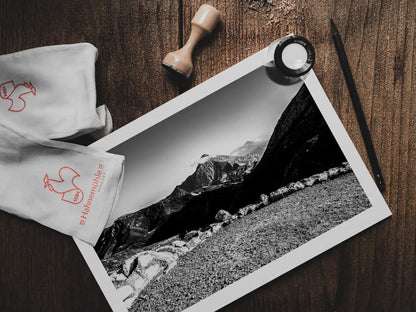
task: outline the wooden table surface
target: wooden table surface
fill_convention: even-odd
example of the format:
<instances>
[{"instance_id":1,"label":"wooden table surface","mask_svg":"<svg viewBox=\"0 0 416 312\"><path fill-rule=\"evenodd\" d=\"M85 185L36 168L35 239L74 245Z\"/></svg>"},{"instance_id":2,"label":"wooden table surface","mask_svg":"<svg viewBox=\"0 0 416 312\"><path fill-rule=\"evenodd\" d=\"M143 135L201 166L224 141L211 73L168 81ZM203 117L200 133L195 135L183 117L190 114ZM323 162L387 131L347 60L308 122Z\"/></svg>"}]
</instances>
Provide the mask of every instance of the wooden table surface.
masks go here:
<instances>
[{"instance_id":1,"label":"wooden table surface","mask_svg":"<svg viewBox=\"0 0 416 312\"><path fill-rule=\"evenodd\" d=\"M314 70L367 165L366 153L329 30L329 15L333 16L342 36L387 185L384 197L393 212L393 216L226 307L223 311L416 311L416 103L416 4L414 0L346 0L342 1L316 0L295 0L296 9L286 13L280 6L281 1L275 1L276 5L258 9L243 0L209 1L221 11L222 21L211 37L203 40L194 53L195 73L187 83L178 83L161 68L161 61L166 53L180 47L190 34L190 19L203 1L129 0L106 1L92 0L2 0L0 4L0 54L7 53L34 47L88 41L100 50L96 68L98 104L107 104L118 128L261 49L277 38L291 32L307 37L314 44L317 54ZM33 222L0 212L0 311L111 311L105 299L72 239Z\"/></svg>"}]
</instances>

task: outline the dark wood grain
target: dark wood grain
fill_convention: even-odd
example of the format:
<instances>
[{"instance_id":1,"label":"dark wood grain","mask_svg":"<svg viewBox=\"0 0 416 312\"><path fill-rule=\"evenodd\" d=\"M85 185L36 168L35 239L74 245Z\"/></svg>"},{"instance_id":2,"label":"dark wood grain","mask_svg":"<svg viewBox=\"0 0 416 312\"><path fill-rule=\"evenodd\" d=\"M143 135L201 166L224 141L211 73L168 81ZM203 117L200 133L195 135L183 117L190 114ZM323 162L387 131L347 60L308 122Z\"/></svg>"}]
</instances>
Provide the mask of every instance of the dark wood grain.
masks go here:
<instances>
[{"instance_id":1,"label":"dark wood grain","mask_svg":"<svg viewBox=\"0 0 416 312\"><path fill-rule=\"evenodd\" d=\"M98 103L109 105L117 127L121 126L189 88L198 84L266 46L275 39L290 32L305 36L314 44L317 54L315 71L363 159L368 164L364 147L329 31L328 17L332 14L342 36L387 186L384 196L393 212L393 216L226 307L223 311L416 311L416 306L416 134L416 3L411 0L359 0L329 1L305 0L293 1L298 9L279 19L280 23L269 23L282 12L274 8L267 14L264 9L252 10L246 1L210 1L222 13L222 20L212 36L203 40L194 51L195 72L187 83L176 81L161 69L160 62L166 53L179 47L189 37L191 17L204 1L26 1L0 1L0 54L43 45L88 41L99 47L100 56L97 65ZM109 307L71 239L34 223L0 212L0 311L108 311Z\"/></svg>"},{"instance_id":2,"label":"dark wood grain","mask_svg":"<svg viewBox=\"0 0 416 312\"><path fill-rule=\"evenodd\" d=\"M41 0L28 2L21 0L19 1L1 1L0 6L0 44L0 53L6 53L46 45L81 42L85 41L93 44L99 49L99 56L96 67L98 105L106 103L113 114L115 128L122 126L179 94L179 89L159 65L166 51L178 49L179 27L179 1L92 1L51 1Z\"/></svg>"}]
</instances>

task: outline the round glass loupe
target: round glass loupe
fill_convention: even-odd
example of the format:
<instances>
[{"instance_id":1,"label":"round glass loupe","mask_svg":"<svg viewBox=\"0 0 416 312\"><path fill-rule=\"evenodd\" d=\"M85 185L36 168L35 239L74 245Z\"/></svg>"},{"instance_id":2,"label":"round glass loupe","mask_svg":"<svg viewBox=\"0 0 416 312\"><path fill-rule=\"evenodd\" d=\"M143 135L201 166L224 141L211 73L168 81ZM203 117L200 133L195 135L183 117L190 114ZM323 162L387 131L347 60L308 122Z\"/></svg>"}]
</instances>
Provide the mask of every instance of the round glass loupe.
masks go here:
<instances>
[{"instance_id":1,"label":"round glass loupe","mask_svg":"<svg viewBox=\"0 0 416 312\"><path fill-rule=\"evenodd\" d=\"M265 69L269 77L278 84L287 85L295 84L305 78L314 65L315 57L315 52L311 43L307 39L293 34L277 40L270 45L266 51L264 62Z\"/></svg>"}]
</instances>

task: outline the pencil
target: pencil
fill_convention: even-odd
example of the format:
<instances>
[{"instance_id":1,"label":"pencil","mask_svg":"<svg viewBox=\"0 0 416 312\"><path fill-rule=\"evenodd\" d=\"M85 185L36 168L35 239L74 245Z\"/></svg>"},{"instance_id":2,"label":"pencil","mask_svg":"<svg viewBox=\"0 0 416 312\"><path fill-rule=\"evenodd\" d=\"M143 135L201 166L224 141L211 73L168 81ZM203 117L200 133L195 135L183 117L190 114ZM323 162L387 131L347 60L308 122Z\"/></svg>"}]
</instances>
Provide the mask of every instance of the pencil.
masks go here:
<instances>
[{"instance_id":1,"label":"pencil","mask_svg":"<svg viewBox=\"0 0 416 312\"><path fill-rule=\"evenodd\" d=\"M354 109L359 126L364 142L372 170L375 177L375 181L380 191L384 192L385 188L385 184L371 137L368 126L366 122L364 114L350 68L343 44L337 28L331 16L330 18L331 31L334 42L339 59L344 75L347 84Z\"/></svg>"}]
</instances>

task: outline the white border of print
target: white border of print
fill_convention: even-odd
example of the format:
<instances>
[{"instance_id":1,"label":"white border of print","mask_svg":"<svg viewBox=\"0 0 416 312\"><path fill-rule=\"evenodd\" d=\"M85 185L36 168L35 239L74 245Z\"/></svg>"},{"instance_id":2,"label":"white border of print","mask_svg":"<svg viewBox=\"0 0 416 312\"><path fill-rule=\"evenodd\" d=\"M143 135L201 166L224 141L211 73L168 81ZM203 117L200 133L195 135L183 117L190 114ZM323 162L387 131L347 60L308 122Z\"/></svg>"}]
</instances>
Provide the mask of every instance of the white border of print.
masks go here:
<instances>
[{"instance_id":1,"label":"white border of print","mask_svg":"<svg viewBox=\"0 0 416 312\"><path fill-rule=\"evenodd\" d=\"M363 188L371 203L372 207L357 215L266 265L184 310L188 312L214 311L219 309L322 253L391 215L391 212L337 115L314 72L312 70L305 80L307 86L318 107L351 166L358 180ZM178 112L251 72L262 67L267 48L255 54L155 109L96 142L90 146L107 151L111 149ZM114 286L93 247L76 239L74 239L111 307L115 311L127 311L118 295Z\"/></svg>"}]
</instances>

